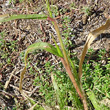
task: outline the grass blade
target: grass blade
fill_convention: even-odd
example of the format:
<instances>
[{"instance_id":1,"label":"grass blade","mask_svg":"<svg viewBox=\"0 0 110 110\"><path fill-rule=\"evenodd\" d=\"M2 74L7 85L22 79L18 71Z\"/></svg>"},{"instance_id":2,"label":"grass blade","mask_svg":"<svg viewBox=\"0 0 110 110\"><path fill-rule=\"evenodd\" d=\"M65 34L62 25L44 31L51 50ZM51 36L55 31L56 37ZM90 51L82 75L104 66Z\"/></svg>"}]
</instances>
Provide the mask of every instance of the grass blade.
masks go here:
<instances>
[{"instance_id":1,"label":"grass blade","mask_svg":"<svg viewBox=\"0 0 110 110\"><path fill-rule=\"evenodd\" d=\"M89 91L88 93L87 91L87 94L91 101L95 109L96 110L101 110L101 109L94 94L93 91Z\"/></svg>"},{"instance_id":2,"label":"grass blade","mask_svg":"<svg viewBox=\"0 0 110 110\"><path fill-rule=\"evenodd\" d=\"M82 65L87 51L91 44L94 40L95 39L99 36L97 35L99 35L109 28L110 24L110 18L109 18L104 25L103 25L97 29L89 33L86 43L82 52L81 59L80 57L79 70L79 76L80 80L82 76Z\"/></svg>"},{"instance_id":3,"label":"grass blade","mask_svg":"<svg viewBox=\"0 0 110 110\"><path fill-rule=\"evenodd\" d=\"M61 93L58 86L56 81L55 81L53 73L51 73L51 77L54 89L55 89L55 94L56 92L57 99L60 109L61 110L63 109L64 105L64 104L61 98Z\"/></svg>"},{"instance_id":4,"label":"grass blade","mask_svg":"<svg viewBox=\"0 0 110 110\"><path fill-rule=\"evenodd\" d=\"M25 62L25 66L23 70L20 75L20 81L19 90L22 91L22 81L24 77L24 75L26 71L27 57L28 53L29 53L37 49L42 49L51 53L57 56L62 57L64 56L60 54L59 54L56 48L50 44L45 42L38 42L36 43L35 43L29 46L26 51L25 54L24 58Z\"/></svg>"},{"instance_id":5,"label":"grass blade","mask_svg":"<svg viewBox=\"0 0 110 110\"><path fill-rule=\"evenodd\" d=\"M0 15L0 23L9 21L19 19L43 19L41 20L46 19L47 19L47 16L42 14L32 14L22 15L24 14L16 15L12 15L7 14L3 15Z\"/></svg>"},{"instance_id":6,"label":"grass blade","mask_svg":"<svg viewBox=\"0 0 110 110\"><path fill-rule=\"evenodd\" d=\"M38 42L36 43L35 43L29 46L26 51L25 54L25 63L26 65L26 60L27 54L37 49L42 49L51 53L57 56L62 57L64 56L60 54L62 53L59 54L56 48L50 44L45 42Z\"/></svg>"},{"instance_id":7,"label":"grass blade","mask_svg":"<svg viewBox=\"0 0 110 110\"><path fill-rule=\"evenodd\" d=\"M49 13L49 15L52 19L52 13L50 7L49 0L44 0L46 1L46 5Z\"/></svg>"}]
</instances>

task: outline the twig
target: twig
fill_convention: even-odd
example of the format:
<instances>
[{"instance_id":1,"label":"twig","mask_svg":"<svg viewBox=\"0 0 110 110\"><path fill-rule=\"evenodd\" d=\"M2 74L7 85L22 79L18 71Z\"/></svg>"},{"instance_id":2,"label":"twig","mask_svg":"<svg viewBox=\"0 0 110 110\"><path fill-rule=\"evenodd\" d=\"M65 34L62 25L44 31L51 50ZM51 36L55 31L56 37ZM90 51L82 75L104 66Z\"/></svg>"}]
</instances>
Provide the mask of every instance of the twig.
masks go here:
<instances>
[{"instance_id":1,"label":"twig","mask_svg":"<svg viewBox=\"0 0 110 110\"><path fill-rule=\"evenodd\" d=\"M37 89L41 86L36 86L29 95L30 97L36 90Z\"/></svg>"},{"instance_id":2,"label":"twig","mask_svg":"<svg viewBox=\"0 0 110 110\"><path fill-rule=\"evenodd\" d=\"M4 88L5 89L7 89L8 86L12 77L16 70L16 66L15 69L12 71L8 81L6 81Z\"/></svg>"},{"instance_id":3,"label":"twig","mask_svg":"<svg viewBox=\"0 0 110 110\"><path fill-rule=\"evenodd\" d=\"M14 87L13 88L18 90L19 92L19 88L11 84L10 83L10 87ZM29 94L31 93L31 92L24 90L22 91Z\"/></svg>"}]
</instances>

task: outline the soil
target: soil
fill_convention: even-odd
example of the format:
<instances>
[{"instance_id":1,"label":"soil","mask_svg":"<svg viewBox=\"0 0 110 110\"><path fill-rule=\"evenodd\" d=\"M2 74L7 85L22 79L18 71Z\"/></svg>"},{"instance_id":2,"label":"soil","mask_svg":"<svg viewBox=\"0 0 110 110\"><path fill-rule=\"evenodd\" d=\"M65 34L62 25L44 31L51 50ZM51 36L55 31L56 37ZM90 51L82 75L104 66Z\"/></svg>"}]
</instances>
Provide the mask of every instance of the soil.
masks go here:
<instances>
[{"instance_id":1,"label":"soil","mask_svg":"<svg viewBox=\"0 0 110 110\"><path fill-rule=\"evenodd\" d=\"M0 54L0 84L5 85L12 73L13 75L8 85L4 91L2 86L0 88L0 107L2 108L7 107L7 109L11 110L15 105L14 106L15 101L13 97L13 96L16 97L16 101L20 104L21 109L25 110L28 105L29 107L29 104L26 105L26 101L23 101L23 98L18 91L19 85L20 72L21 72L24 66L24 64L22 60L21 59L21 53L25 51L26 48L30 45L35 42L41 41L46 42L53 43L52 40L50 32L51 33L55 35L56 37L54 29L49 21L29 20L16 20L8 22L1 24L0 25L0 32L4 32L6 33L5 40L6 43L12 42L16 40L19 41L15 44L16 46L15 51L11 51L8 47L6 51L10 53L9 57L11 58L11 63L13 64L7 64L6 60L5 58L1 58ZM73 44L74 45L68 47L71 53L76 53L76 55L79 59L85 43L89 33L104 24L106 23L107 17L110 13L110 1L108 0L56 0L52 2L54 6L55 4L58 8L58 10L63 10L67 10L61 13L60 11L59 11L58 15L54 17L58 23L61 33L63 33L64 29L62 24L64 15L65 16L69 16L70 20L69 24L71 31L69 39ZM29 3L30 2L26 2L20 3L19 0L16 0L16 4L12 2L10 5L8 2L10 0L1 0L0 3L0 14L8 14L6 13L13 14L39 14L43 13L48 14L46 7L45 2L38 0L33 0ZM108 30L102 34L92 43L91 48L92 48L96 51L100 50L101 49L105 49L106 51L106 57L110 57L110 29ZM51 61L55 64L60 60L56 57L53 57L53 56L46 52L41 52L36 55L30 55L30 59L33 59L32 67L36 61L40 61L38 64L39 68L40 67L44 65L46 61ZM35 75L30 74L27 72L23 82L24 82L23 87L27 93L32 95L34 92L34 95L37 91L37 87L36 90L34 89L35 87L33 84L33 79ZM81 10L84 7L90 7L90 14ZM75 8L70 7L73 2L75 4ZM2 47L0 51L1 54L4 47ZM75 36L71 37L73 34ZM58 42L58 39L55 40ZM33 93L32 93L32 90L34 90ZM1 37L0 35L0 39L2 39ZM62 36L63 38L64 40L64 36Z\"/></svg>"}]
</instances>

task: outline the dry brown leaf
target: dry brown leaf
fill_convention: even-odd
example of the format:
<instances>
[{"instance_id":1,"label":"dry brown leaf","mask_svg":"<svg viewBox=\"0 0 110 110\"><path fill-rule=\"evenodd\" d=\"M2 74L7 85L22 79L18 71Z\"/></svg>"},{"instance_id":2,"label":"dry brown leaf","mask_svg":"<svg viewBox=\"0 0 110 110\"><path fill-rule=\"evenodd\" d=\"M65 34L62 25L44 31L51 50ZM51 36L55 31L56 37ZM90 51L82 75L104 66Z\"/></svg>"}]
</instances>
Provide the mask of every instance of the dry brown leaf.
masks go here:
<instances>
[{"instance_id":1,"label":"dry brown leaf","mask_svg":"<svg viewBox=\"0 0 110 110\"><path fill-rule=\"evenodd\" d=\"M19 91L22 91L22 81L24 77L24 75L26 71L26 65L20 74L20 80Z\"/></svg>"},{"instance_id":2,"label":"dry brown leaf","mask_svg":"<svg viewBox=\"0 0 110 110\"><path fill-rule=\"evenodd\" d=\"M106 23L100 27L93 31L89 33L85 46L84 46L80 60L79 67L79 77L81 80L82 74L82 65L86 54L88 49L89 49L90 46L93 41L102 33L109 28L110 24L110 18L108 19L107 19Z\"/></svg>"}]
</instances>

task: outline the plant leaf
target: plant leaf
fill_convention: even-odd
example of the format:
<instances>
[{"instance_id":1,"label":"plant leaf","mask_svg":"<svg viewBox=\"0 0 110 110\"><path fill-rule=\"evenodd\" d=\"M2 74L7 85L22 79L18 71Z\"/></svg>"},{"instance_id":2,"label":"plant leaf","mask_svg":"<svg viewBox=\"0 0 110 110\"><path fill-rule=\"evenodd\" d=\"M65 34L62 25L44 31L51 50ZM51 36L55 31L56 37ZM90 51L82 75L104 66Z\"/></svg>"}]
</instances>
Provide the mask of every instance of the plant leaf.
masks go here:
<instances>
[{"instance_id":1,"label":"plant leaf","mask_svg":"<svg viewBox=\"0 0 110 110\"><path fill-rule=\"evenodd\" d=\"M63 109L64 105L63 101L62 100L61 95L62 95L60 91L56 81L55 81L53 73L51 73L51 77L53 86L54 87L57 98L58 103L61 110Z\"/></svg>"},{"instance_id":2,"label":"plant leaf","mask_svg":"<svg viewBox=\"0 0 110 110\"><path fill-rule=\"evenodd\" d=\"M0 23L9 21L19 19L47 19L47 16L42 14L32 14L22 15L24 14L16 15L17 14L13 15L6 14L4 15L0 15Z\"/></svg>"},{"instance_id":3,"label":"plant leaf","mask_svg":"<svg viewBox=\"0 0 110 110\"><path fill-rule=\"evenodd\" d=\"M26 65L20 74L20 79L19 90L21 93L22 89L22 81L24 77L24 75L26 71Z\"/></svg>"},{"instance_id":4,"label":"plant leaf","mask_svg":"<svg viewBox=\"0 0 110 110\"><path fill-rule=\"evenodd\" d=\"M54 38L52 34L51 35L56 47L59 54L60 55L62 56L62 52L61 51Z\"/></svg>"},{"instance_id":5,"label":"plant leaf","mask_svg":"<svg viewBox=\"0 0 110 110\"><path fill-rule=\"evenodd\" d=\"M59 57L63 57L63 55L59 54L56 48L50 44L45 42L39 42L35 43L29 46L26 51L25 54L25 65L26 63L27 54L37 49L44 49L44 50L49 52Z\"/></svg>"},{"instance_id":6,"label":"plant leaf","mask_svg":"<svg viewBox=\"0 0 110 110\"><path fill-rule=\"evenodd\" d=\"M35 43L29 46L26 51L25 54L24 58L25 62L25 66L23 70L20 75L20 81L19 90L22 91L22 81L24 77L24 75L26 71L27 57L28 53L29 53L37 49L43 49L57 56L62 57L63 57L63 55L59 54L56 48L50 44L45 42L39 42Z\"/></svg>"},{"instance_id":7,"label":"plant leaf","mask_svg":"<svg viewBox=\"0 0 110 110\"><path fill-rule=\"evenodd\" d=\"M96 110L101 110L101 109L98 103L94 93L92 92L94 91L91 91L87 92L87 94L93 105L95 109Z\"/></svg>"},{"instance_id":8,"label":"plant leaf","mask_svg":"<svg viewBox=\"0 0 110 110\"><path fill-rule=\"evenodd\" d=\"M81 59L80 57L79 70L79 76L80 80L82 76L82 65L87 51L91 44L94 40L95 39L99 36L97 35L99 35L109 28L110 26L110 17L106 22L105 24L93 31L89 33L86 43L82 52Z\"/></svg>"}]
</instances>

